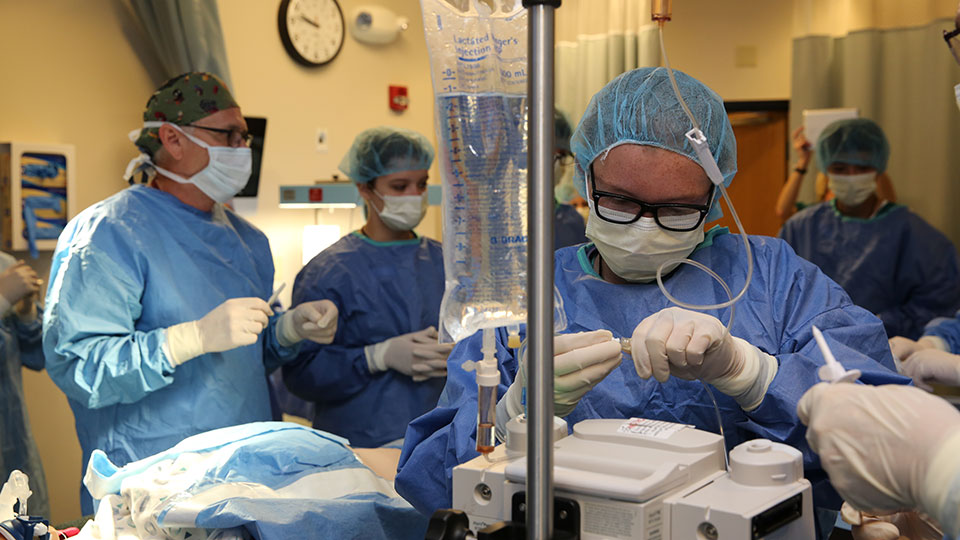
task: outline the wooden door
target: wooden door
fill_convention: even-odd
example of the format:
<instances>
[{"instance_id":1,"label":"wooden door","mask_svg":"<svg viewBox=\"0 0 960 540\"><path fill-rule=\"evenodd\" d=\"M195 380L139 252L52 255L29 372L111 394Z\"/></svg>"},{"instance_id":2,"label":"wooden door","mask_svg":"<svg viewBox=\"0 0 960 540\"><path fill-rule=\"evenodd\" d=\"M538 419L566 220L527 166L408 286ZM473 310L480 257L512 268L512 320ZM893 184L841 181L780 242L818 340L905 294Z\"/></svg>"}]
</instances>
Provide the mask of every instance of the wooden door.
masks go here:
<instances>
[{"instance_id":1,"label":"wooden door","mask_svg":"<svg viewBox=\"0 0 960 540\"><path fill-rule=\"evenodd\" d=\"M733 200L740 219L747 233L771 236L776 236L781 224L774 210L779 191L786 179L787 157L787 111L780 110L755 112L729 112L737 143L738 171L728 192ZM730 228L731 232L737 232L736 226L724 201L724 217L716 223Z\"/></svg>"}]
</instances>

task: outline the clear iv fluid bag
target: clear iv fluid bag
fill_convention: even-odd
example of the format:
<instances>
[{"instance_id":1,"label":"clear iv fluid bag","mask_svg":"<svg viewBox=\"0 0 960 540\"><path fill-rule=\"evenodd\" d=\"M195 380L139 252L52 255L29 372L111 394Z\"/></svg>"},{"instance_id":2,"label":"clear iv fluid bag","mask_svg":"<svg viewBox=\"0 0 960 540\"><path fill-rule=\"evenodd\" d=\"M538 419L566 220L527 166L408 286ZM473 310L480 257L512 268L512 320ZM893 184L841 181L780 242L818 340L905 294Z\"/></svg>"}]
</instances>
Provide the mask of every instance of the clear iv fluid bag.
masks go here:
<instances>
[{"instance_id":1,"label":"clear iv fluid bag","mask_svg":"<svg viewBox=\"0 0 960 540\"><path fill-rule=\"evenodd\" d=\"M522 323L526 320L527 225L526 14L519 1L501 0L421 0L435 94L439 165L444 188L443 235L445 290L440 313L441 341L458 341L482 329Z\"/></svg>"}]
</instances>

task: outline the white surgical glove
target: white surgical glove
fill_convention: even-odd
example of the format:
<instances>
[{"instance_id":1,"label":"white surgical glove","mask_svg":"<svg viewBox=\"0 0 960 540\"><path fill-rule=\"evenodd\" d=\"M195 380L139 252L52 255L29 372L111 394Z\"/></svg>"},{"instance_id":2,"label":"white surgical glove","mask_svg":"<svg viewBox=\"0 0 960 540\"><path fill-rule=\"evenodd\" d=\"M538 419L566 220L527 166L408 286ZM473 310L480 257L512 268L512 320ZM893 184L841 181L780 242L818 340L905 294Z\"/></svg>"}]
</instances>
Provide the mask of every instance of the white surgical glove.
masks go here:
<instances>
[{"instance_id":1,"label":"white surgical glove","mask_svg":"<svg viewBox=\"0 0 960 540\"><path fill-rule=\"evenodd\" d=\"M956 535L960 530L960 458L960 413L944 400L913 387L896 385L875 386L819 383L806 392L798 404L798 417L808 428L806 438L814 452L818 453L834 487L856 509L876 514L907 509L919 509L937 519L947 533Z\"/></svg>"},{"instance_id":2,"label":"white surgical glove","mask_svg":"<svg viewBox=\"0 0 960 540\"><path fill-rule=\"evenodd\" d=\"M619 342L613 339L612 333L606 330L556 335L554 340L554 415L561 417L569 415L583 396L601 381L621 363L622 355ZM505 409L506 415L497 414L500 431L507 421L523 412L522 392L527 383L525 374L527 363L524 353L517 376L500 402Z\"/></svg>"},{"instance_id":3,"label":"white surgical glove","mask_svg":"<svg viewBox=\"0 0 960 540\"><path fill-rule=\"evenodd\" d=\"M647 317L635 329L632 336L632 354L637 374L646 380L652 376L664 383L671 375L686 380L700 379L711 384L725 394L734 398L744 410L750 411L758 407L775 375L778 365L776 359L742 339L731 336L721 322L713 316L672 306Z\"/></svg>"},{"instance_id":4,"label":"white surgical glove","mask_svg":"<svg viewBox=\"0 0 960 540\"><path fill-rule=\"evenodd\" d=\"M165 350L173 365L177 366L202 354L225 351L256 343L260 334L268 324L269 318L273 313L268 304L262 298L248 297L227 300L212 310L199 320L178 324L167 328Z\"/></svg>"},{"instance_id":5,"label":"white surgical glove","mask_svg":"<svg viewBox=\"0 0 960 540\"><path fill-rule=\"evenodd\" d=\"M32 307L34 297L38 294L43 281L38 276L35 271L22 260L19 260L0 274L0 316L4 315L16 304L25 299L29 300L29 305L18 306L17 314L22 317L28 313L35 312Z\"/></svg>"},{"instance_id":6,"label":"white surgical glove","mask_svg":"<svg viewBox=\"0 0 960 540\"><path fill-rule=\"evenodd\" d=\"M300 304L284 313L279 319L276 329L278 340L282 346L290 346L306 339L322 344L330 344L333 340L337 329L338 315L338 310L335 304L329 300L324 299Z\"/></svg>"},{"instance_id":7,"label":"white surgical glove","mask_svg":"<svg viewBox=\"0 0 960 540\"><path fill-rule=\"evenodd\" d=\"M927 349L931 349L947 351L948 347L946 343L943 339L936 336L925 336L916 341L901 336L897 336L889 339L889 346L894 357L900 361L904 361L914 353L921 350Z\"/></svg>"},{"instance_id":8,"label":"white surgical glove","mask_svg":"<svg viewBox=\"0 0 960 540\"><path fill-rule=\"evenodd\" d=\"M943 533L938 524L926 515L911 511L898 512L882 515L875 515L854 509L849 503L844 502L841 511L841 516L844 521L852 526L852 537L856 540L942 540Z\"/></svg>"},{"instance_id":9,"label":"white surgical glove","mask_svg":"<svg viewBox=\"0 0 960 540\"><path fill-rule=\"evenodd\" d=\"M380 372L392 369L413 378L417 383L433 377L445 377L447 372L447 358L452 350L454 344L439 344L437 329L431 326L420 331L399 335L376 344L365 347L365 351L368 367L372 373Z\"/></svg>"},{"instance_id":10,"label":"white surgical glove","mask_svg":"<svg viewBox=\"0 0 960 540\"><path fill-rule=\"evenodd\" d=\"M930 348L918 350L901 363L901 367L904 374L911 377L917 386L931 392L930 383L935 383L952 386L960 386L960 356L936 349Z\"/></svg>"}]
</instances>

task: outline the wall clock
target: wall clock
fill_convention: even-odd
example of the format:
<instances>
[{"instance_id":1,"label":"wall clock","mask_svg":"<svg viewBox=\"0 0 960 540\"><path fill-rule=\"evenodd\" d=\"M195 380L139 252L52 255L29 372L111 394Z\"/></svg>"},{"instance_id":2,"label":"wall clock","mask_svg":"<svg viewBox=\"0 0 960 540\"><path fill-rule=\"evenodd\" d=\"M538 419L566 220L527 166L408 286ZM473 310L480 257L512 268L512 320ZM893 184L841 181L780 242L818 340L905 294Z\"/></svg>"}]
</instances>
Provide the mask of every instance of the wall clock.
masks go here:
<instances>
[{"instance_id":1,"label":"wall clock","mask_svg":"<svg viewBox=\"0 0 960 540\"><path fill-rule=\"evenodd\" d=\"M316 67L329 63L337 56L344 42L345 28L342 12L337 0L282 0L278 11L278 25L281 40L287 52L296 62L308 67Z\"/></svg>"}]
</instances>

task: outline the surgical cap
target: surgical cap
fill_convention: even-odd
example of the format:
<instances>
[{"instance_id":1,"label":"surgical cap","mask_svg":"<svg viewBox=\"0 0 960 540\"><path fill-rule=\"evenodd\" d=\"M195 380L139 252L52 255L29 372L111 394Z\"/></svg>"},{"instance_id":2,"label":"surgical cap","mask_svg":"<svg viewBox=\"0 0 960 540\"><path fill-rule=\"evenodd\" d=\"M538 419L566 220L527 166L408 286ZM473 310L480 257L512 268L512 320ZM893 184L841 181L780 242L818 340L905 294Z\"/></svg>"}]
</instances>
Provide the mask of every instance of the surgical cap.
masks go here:
<instances>
[{"instance_id":1,"label":"surgical cap","mask_svg":"<svg viewBox=\"0 0 960 540\"><path fill-rule=\"evenodd\" d=\"M571 144L570 144L572 133L571 125L564 114L558 110L555 110L555 145L556 149L563 150L567 152L571 152Z\"/></svg>"},{"instance_id":2,"label":"surgical cap","mask_svg":"<svg viewBox=\"0 0 960 540\"><path fill-rule=\"evenodd\" d=\"M405 171L429 169L434 157L434 151L426 137L412 130L383 126L362 131L355 139L351 147L340 163L339 169L356 183L365 183L373 181L378 177Z\"/></svg>"},{"instance_id":3,"label":"surgical cap","mask_svg":"<svg viewBox=\"0 0 960 540\"><path fill-rule=\"evenodd\" d=\"M834 163L841 163L872 167L880 173L885 171L889 156L890 150L888 142L881 128L871 120L863 118L839 120L828 125L818 138L816 150L818 165L821 171L826 171L827 167Z\"/></svg>"},{"instance_id":4,"label":"surgical cap","mask_svg":"<svg viewBox=\"0 0 960 540\"><path fill-rule=\"evenodd\" d=\"M192 72L182 74L164 83L149 99L143 114L143 122L163 121L185 126L214 113L239 106L224 83L216 75L200 72ZM158 135L158 128L143 128L135 143L140 150L152 157L162 145Z\"/></svg>"},{"instance_id":5,"label":"surgical cap","mask_svg":"<svg viewBox=\"0 0 960 540\"><path fill-rule=\"evenodd\" d=\"M694 127L677 99L665 68L640 68L625 73L612 80L592 98L572 138L572 150L576 158L575 184L579 192L586 198L585 174L593 160L615 147L624 144L634 144L658 147L684 156L701 165L700 160L685 134ZM684 73L674 70L674 74L682 96L699 124L724 180L724 185L729 186L737 170L735 137L721 98L704 84ZM706 220L711 221L722 216L719 204L714 203Z\"/></svg>"}]
</instances>

